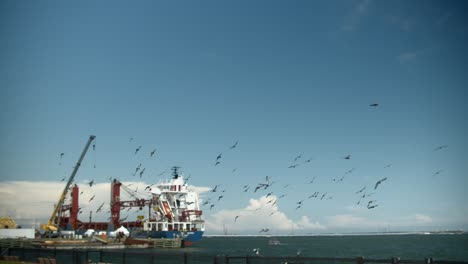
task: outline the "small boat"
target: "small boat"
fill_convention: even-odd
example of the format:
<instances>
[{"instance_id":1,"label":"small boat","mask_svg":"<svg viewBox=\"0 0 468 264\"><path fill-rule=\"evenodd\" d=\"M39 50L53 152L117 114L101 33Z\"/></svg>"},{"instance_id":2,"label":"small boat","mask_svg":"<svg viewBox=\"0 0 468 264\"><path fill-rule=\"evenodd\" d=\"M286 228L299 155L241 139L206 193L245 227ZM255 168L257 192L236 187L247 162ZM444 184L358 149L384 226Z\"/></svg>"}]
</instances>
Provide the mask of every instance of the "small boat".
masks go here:
<instances>
[{"instance_id":1,"label":"small boat","mask_svg":"<svg viewBox=\"0 0 468 264\"><path fill-rule=\"evenodd\" d=\"M274 238L272 239L270 239L268 243L270 245L281 245L281 243L278 239Z\"/></svg>"}]
</instances>

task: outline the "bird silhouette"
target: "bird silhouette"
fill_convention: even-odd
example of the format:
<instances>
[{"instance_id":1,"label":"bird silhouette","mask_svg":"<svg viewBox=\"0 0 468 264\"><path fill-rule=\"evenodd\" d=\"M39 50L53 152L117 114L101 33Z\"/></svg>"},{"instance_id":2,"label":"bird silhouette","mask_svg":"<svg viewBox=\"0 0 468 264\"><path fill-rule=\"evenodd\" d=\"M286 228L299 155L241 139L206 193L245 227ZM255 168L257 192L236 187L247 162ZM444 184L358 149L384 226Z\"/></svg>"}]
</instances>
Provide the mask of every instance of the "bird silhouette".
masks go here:
<instances>
[{"instance_id":1,"label":"bird silhouette","mask_svg":"<svg viewBox=\"0 0 468 264\"><path fill-rule=\"evenodd\" d=\"M96 213L102 212L101 211L104 204L103 202L96 211Z\"/></svg>"},{"instance_id":2,"label":"bird silhouette","mask_svg":"<svg viewBox=\"0 0 468 264\"><path fill-rule=\"evenodd\" d=\"M92 180L88 183L91 188L94 183L94 180Z\"/></svg>"},{"instance_id":3,"label":"bird silhouette","mask_svg":"<svg viewBox=\"0 0 468 264\"><path fill-rule=\"evenodd\" d=\"M90 198L89 202L91 202L95 197L95 195L94 195Z\"/></svg>"},{"instance_id":4,"label":"bird silhouette","mask_svg":"<svg viewBox=\"0 0 468 264\"><path fill-rule=\"evenodd\" d=\"M230 149L233 149L237 147L238 141L236 141L235 144L230 147Z\"/></svg>"},{"instance_id":5,"label":"bird silhouette","mask_svg":"<svg viewBox=\"0 0 468 264\"><path fill-rule=\"evenodd\" d=\"M222 153L221 153L217 156L216 161L217 161L222 158Z\"/></svg>"},{"instance_id":6,"label":"bird silhouette","mask_svg":"<svg viewBox=\"0 0 468 264\"><path fill-rule=\"evenodd\" d=\"M386 177L382 179L378 181L377 181L374 187L374 189L378 189L376 188L384 181L388 179Z\"/></svg>"},{"instance_id":7,"label":"bird silhouette","mask_svg":"<svg viewBox=\"0 0 468 264\"><path fill-rule=\"evenodd\" d=\"M444 145L442 146L437 147L433 150L435 151L443 149L449 147L446 145Z\"/></svg>"},{"instance_id":8,"label":"bird silhouette","mask_svg":"<svg viewBox=\"0 0 468 264\"><path fill-rule=\"evenodd\" d=\"M215 186L212 190L212 192L216 192L217 191L217 187L220 185L215 185Z\"/></svg>"},{"instance_id":9,"label":"bird silhouette","mask_svg":"<svg viewBox=\"0 0 468 264\"><path fill-rule=\"evenodd\" d=\"M369 106L374 107L376 107L380 105L377 103L372 103L374 104L370 104Z\"/></svg>"},{"instance_id":10,"label":"bird silhouette","mask_svg":"<svg viewBox=\"0 0 468 264\"><path fill-rule=\"evenodd\" d=\"M367 187L363 187L363 188L356 192L356 194L363 192L366 188Z\"/></svg>"},{"instance_id":11,"label":"bird silhouette","mask_svg":"<svg viewBox=\"0 0 468 264\"><path fill-rule=\"evenodd\" d=\"M348 155L343 158L344 159L348 160L351 159L351 155Z\"/></svg>"},{"instance_id":12,"label":"bird silhouette","mask_svg":"<svg viewBox=\"0 0 468 264\"><path fill-rule=\"evenodd\" d=\"M439 170L432 175L434 176L441 174L440 173L444 171L445 170Z\"/></svg>"},{"instance_id":13,"label":"bird silhouette","mask_svg":"<svg viewBox=\"0 0 468 264\"><path fill-rule=\"evenodd\" d=\"M155 155L156 149L157 148L153 149L153 151L151 151L150 156L151 157L153 157L154 153Z\"/></svg>"},{"instance_id":14,"label":"bird silhouette","mask_svg":"<svg viewBox=\"0 0 468 264\"><path fill-rule=\"evenodd\" d=\"M135 155L139 152L142 146L139 146L135 151Z\"/></svg>"},{"instance_id":15,"label":"bird silhouette","mask_svg":"<svg viewBox=\"0 0 468 264\"><path fill-rule=\"evenodd\" d=\"M327 192L326 192L322 195L320 200L324 200L322 199L326 196Z\"/></svg>"},{"instance_id":16,"label":"bird silhouette","mask_svg":"<svg viewBox=\"0 0 468 264\"><path fill-rule=\"evenodd\" d=\"M237 217L236 215L234 220L236 223L237 220L240 216L241 215L237 215Z\"/></svg>"}]
</instances>

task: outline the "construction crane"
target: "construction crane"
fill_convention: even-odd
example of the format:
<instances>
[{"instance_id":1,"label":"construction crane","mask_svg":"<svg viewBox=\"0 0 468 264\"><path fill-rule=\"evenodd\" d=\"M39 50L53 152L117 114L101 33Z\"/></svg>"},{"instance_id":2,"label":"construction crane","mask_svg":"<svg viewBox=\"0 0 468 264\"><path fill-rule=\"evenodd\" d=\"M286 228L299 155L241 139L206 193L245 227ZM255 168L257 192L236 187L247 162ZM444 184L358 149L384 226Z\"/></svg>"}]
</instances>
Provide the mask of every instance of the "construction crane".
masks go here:
<instances>
[{"instance_id":1,"label":"construction crane","mask_svg":"<svg viewBox=\"0 0 468 264\"><path fill-rule=\"evenodd\" d=\"M42 224L41 227L42 230L52 231L56 231L58 230L59 220L59 214L61 214L61 210L67 194L69 188L73 181L75 176L88 149L95 137L94 135L90 135L89 139L77 163L74 168L70 177L60 197L58 202L55 206L54 210L47 224Z\"/></svg>"}]
</instances>

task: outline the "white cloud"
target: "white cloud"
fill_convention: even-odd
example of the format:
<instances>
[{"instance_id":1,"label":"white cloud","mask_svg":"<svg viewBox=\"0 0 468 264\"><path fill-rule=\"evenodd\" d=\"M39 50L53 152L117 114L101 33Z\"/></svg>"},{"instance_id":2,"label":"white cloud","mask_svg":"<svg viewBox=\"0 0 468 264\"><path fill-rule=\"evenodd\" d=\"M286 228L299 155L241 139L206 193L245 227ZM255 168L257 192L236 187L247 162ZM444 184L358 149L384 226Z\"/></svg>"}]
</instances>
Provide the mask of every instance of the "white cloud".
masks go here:
<instances>
[{"instance_id":1,"label":"white cloud","mask_svg":"<svg viewBox=\"0 0 468 264\"><path fill-rule=\"evenodd\" d=\"M227 232L230 234L259 234L259 230L266 228L270 229L270 234L285 234L289 233L293 230L305 230L303 231L323 230L327 228L318 222L311 222L307 216L303 216L298 221L294 221L288 218L284 213L280 211L277 205L272 205L277 198L277 197L273 195L268 197L263 196L258 199L250 199L248 205L244 208L228 210L222 210L213 214L206 219L206 230L213 234L222 234L224 228L227 228ZM236 216L239 216L236 221Z\"/></svg>"},{"instance_id":2,"label":"white cloud","mask_svg":"<svg viewBox=\"0 0 468 264\"><path fill-rule=\"evenodd\" d=\"M385 220L373 219L354 213L356 214L341 214L335 215L328 217L326 225L330 228L339 228L356 229L354 230L360 229L375 230L376 228L389 227L400 229L406 229L410 227L425 225L433 222L432 218L429 216L421 214L417 214L406 216L397 216L390 218L386 216Z\"/></svg>"},{"instance_id":3,"label":"white cloud","mask_svg":"<svg viewBox=\"0 0 468 264\"><path fill-rule=\"evenodd\" d=\"M363 18L368 12L369 5L371 4L371 0L363 0L359 1L356 1L353 7L353 9L351 13L346 17L343 25L342 26L342 30L345 31L354 31L358 28L361 23Z\"/></svg>"},{"instance_id":4,"label":"white cloud","mask_svg":"<svg viewBox=\"0 0 468 264\"><path fill-rule=\"evenodd\" d=\"M338 214L340 215L335 215L328 218L328 225L336 227L359 227L368 226L369 224L369 220L368 222L365 218L349 214Z\"/></svg>"},{"instance_id":5,"label":"white cloud","mask_svg":"<svg viewBox=\"0 0 468 264\"><path fill-rule=\"evenodd\" d=\"M431 217L426 215L421 214L417 214L414 216L415 220L416 220L421 223L432 223L432 221L433 221Z\"/></svg>"}]
</instances>

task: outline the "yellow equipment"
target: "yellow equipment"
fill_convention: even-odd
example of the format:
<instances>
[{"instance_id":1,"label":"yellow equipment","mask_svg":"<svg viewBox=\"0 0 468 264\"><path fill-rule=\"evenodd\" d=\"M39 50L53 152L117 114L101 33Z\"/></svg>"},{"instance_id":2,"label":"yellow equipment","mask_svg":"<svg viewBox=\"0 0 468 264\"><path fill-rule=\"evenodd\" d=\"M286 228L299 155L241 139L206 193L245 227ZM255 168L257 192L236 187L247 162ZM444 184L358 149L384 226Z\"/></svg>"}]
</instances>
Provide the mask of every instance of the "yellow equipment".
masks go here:
<instances>
[{"instance_id":1,"label":"yellow equipment","mask_svg":"<svg viewBox=\"0 0 468 264\"><path fill-rule=\"evenodd\" d=\"M15 221L10 217L1 217L0 220L0 229L13 229L17 228L17 225Z\"/></svg>"},{"instance_id":2,"label":"yellow equipment","mask_svg":"<svg viewBox=\"0 0 468 264\"><path fill-rule=\"evenodd\" d=\"M88 149L95 137L94 135L91 135L75 167L60 197L58 202L55 207L53 212L47 224L42 224L41 227L42 230L54 231L58 231L59 221L60 223L59 216L61 213L61 209L65 200L68 190L70 186L73 181L75 176Z\"/></svg>"}]
</instances>

